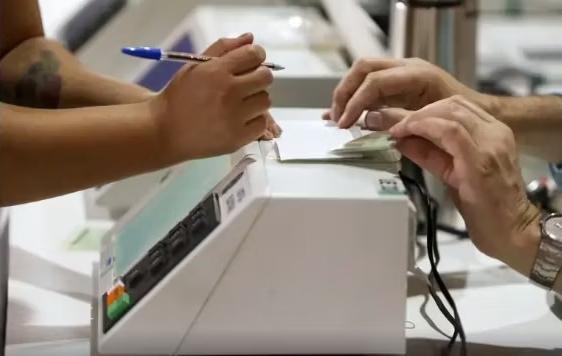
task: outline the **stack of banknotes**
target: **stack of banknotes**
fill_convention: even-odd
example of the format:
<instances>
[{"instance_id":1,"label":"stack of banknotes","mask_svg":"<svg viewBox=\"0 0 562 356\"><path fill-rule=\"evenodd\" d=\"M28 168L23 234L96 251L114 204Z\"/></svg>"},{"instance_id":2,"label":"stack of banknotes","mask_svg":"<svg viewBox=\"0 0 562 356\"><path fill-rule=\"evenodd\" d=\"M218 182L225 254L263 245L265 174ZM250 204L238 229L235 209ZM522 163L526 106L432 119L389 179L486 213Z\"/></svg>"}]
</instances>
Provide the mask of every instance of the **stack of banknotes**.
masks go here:
<instances>
[{"instance_id":1,"label":"stack of banknotes","mask_svg":"<svg viewBox=\"0 0 562 356\"><path fill-rule=\"evenodd\" d=\"M367 160L372 162L387 163L398 162L400 159L400 154L394 147L394 142L388 134L379 132L374 132L352 140L337 148L331 150L330 153L340 156L342 159L359 160Z\"/></svg>"}]
</instances>

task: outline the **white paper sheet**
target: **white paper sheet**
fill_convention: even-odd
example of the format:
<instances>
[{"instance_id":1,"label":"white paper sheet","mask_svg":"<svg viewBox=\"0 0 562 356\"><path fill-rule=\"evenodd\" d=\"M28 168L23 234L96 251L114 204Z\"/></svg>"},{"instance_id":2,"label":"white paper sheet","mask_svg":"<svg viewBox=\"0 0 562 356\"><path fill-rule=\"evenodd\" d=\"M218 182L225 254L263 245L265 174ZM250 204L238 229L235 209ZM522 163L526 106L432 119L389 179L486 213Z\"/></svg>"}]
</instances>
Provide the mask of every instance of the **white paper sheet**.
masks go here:
<instances>
[{"instance_id":1,"label":"white paper sheet","mask_svg":"<svg viewBox=\"0 0 562 356\"><path fill-rule=\"evenodd\" d=\"M362 136L359 127L353 127L350 129L339 129L333 122L316 119L314 120L286 120L281 123L283 134L276 141L280 161L301 161L320 160L324 161L341 160L345 160L350 158L361 157L361 155L356 155L340 156L329 152L333 149L338 148L353 139Z\"/></svg>"}]
</instances>

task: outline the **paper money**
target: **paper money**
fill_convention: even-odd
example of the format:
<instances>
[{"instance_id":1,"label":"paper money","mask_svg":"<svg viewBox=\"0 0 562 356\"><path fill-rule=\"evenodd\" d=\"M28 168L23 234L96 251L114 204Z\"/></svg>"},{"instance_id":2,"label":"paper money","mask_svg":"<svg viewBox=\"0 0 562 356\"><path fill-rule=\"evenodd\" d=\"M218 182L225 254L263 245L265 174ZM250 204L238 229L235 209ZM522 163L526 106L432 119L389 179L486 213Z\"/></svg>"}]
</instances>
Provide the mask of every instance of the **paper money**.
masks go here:
<instances>
[{"instance_id":1,"label":"paper money","mask_svg":"<svg viewBox=\"0 0 562 356\"><path fill-rule=\"evenodd\" d=\"M338 155L344 156L361 154L363 156L380 155L382 151L386 151L393 150L394 142L388 134L374 132L350 141L346 143L341 147L331 150L331 153Z\"/></svg>"}]
</instances>

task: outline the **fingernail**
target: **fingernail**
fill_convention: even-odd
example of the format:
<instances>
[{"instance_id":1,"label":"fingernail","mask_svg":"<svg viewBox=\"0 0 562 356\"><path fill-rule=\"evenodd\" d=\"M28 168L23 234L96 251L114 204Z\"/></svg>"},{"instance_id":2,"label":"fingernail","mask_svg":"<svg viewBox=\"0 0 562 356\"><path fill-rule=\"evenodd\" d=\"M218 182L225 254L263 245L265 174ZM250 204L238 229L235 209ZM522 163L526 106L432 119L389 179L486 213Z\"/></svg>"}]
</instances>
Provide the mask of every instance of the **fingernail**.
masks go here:
<instances>
[{"instance_id":1,"label":"fingernail","mask_svg":"<svg viewBox=\"0 0 562 356\"><path fill-rule=\"evenodd\" d=\"M383 118L381 113L377 111L370 111L372 112L368 112L365 118L365 125L368 129L373 130L380 130L382 126L382 122Z\"/></svg>"},{"instance_id":2,"label":"fingernail","mask_svg":"<svg viewBox=\"0 0 562 356\"><path fill-rule=\"evenodd\" d=\"M249 32L245 32L247 33L244 33L237 37L239 38L243 38L248 36L252 34Z\"/></svg>"}]
</instances>

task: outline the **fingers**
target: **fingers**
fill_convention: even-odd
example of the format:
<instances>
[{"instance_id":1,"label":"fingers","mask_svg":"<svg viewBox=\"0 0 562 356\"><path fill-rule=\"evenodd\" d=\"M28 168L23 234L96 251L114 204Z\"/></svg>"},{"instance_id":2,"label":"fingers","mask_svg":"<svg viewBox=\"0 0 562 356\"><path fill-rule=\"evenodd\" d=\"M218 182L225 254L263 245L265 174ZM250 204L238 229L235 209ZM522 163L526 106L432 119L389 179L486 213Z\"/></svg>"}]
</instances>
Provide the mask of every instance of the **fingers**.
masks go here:
<instances>
[{"instance_id":1,"label":"fingers","mask_svg":"<svg viewBox=\"0 0 562 356\"><path fill-rule=\"evenodd\" d=\"M389 59L361 59L354 64L349 72L340 82L334 91L332 109L332 119L337 122L343 113L347 103L362 83L367 75L372 72L390 68L400 65L400 61Z\"/></svg>"},{"instance_id":2,"label":"fingers","mask_svg":"<svg viewBox=\"0 0 562 356\"><path fill-rule=\"evenodd\" d=\"M234 38L222 38L213 43L203 54L207 56L216 57L220 57L229 52L235 49L252 43L254 38L252 33L246 33Z\"/></svg>"},{"instance_id":3,"label":"fingers","mask_svg":"<svg viewBox=\"0 0 562 356\"><path fill-rule=\"evenodd\" d=\"M412 114L412 112L404 109L394 108L388 108L386 109L381 109L377 111L372 111L368 113L365 118L364 128L369 130L378 131L387 131L396 124L401 121L408 116Z\"/></svg>"},{"instance_id":4,"label":"fingers","mask_svg":"<svg viewBox=\"0 0 562 356\"><path fill-rule=\"evenodd\" d=\"M246 143L257 139L263 135L267 127L267 120L264 114L257 117L248 121L244 127L242 134L242 140Z\"/></svg>"},{"instance_id":5,"label":"fingers","mask_svg":"<svg viewBox=\"0 0 562 356\"><path fill-rule=\"evenodd\" d=\"M409 122L405 120L391 128L390 132L393 137L397 139L401 139L412 136L422 137L444 151L455 159L459 159L465 162L472 162L476 157L476 146L472 138L464 126L457 122L441 118L432 117L428 117L420 120Z\"/></svg>"},{"instance_id":6,"label":"fingers","mask_svg":"<svg viewBox=\"0 0 562 356\"><path fill-rule=\"evenodd\" d=\"M421 85L415 70L412 68L401 66L375 72L369 73L359 87L353 94L346 104L345 109L338 122L339 126L343 128L351 127L359 118L364 110L369 109L373 110L389 104L394 106L411 107L405 98L420 96L423 94L423 82Z\"/></svg>"},{"instance_id":7,"label":"fingers","mask_svg":"<svg viewBox=\"0 0 562 356\"><path fill-rule=\"evenodd\" d=\"M245 45L235 49L215 60L221 65L224 65L229 72L236 75L245 73L257 68L259 66L265 61L266 57L265 51L261 46L255 45Z\"/></svg>"},{"instance_id":8,"label":"fingers","mask_svg":"<svg viewBox=\"0 0 562 356\"><path fill-rule=\"evenodd\" d=\"M438 177L451 187L458 189L459 181L455 171L453 169L453 160L451 156L441 149L432 143L424 139L417 137L407 137L397 142L395 146L403 155L424 169L428 171L436 177Z\"/></svg>"},{"instance_id":9,"label":"fingers","mask_svg":"<svg viewBox=\"0 0 562 356\"><path fill-rule=\"evenodd\" d=\"M260 139L265 140L272 140L272 139L280 137L280 136L282 132L281 128L277 124L268 111L264 116L265 116L266 120L266 129L265 131L260 138Z\"/></svg>"},{"instance_id":10,"label":"fingers","mask_svg":"<svg viewBox=\"0 0 562 356\"><path fill-rule=\"evenodd\" d=\"M281 136L282 131L281 127L277 124L269 112L264 116L266 116L267 122L267 131L271 133L273 137L271 138L277 138Z\"/></svg>"},{"instance_id":11,"label":"fingers","mask_svg":"<svg viewBox=\"0 0 562 356\"><path fill-rule=\"evenodd\" d=\"M270 69L261 65L258 69L249 73L239 76L235 78L235 82L237 86L237 90L240 96L244 98L255 94L264 91L270 87L273 82L273 75Z\"/></svg>"},{"instance_id":12,"label":"fingers","mask_svg":"<svg viewBox=\"0 0 562 356\"><path fill-rule=\"evenodd\" d=\"M242 117L249 119L246 121L252 120L257 117L266 115L271 106L271 100L268 93L263 91L249 97L244 100L240 109Z\"/></svg>"}]
</instances>

